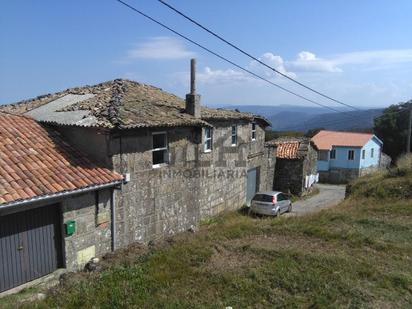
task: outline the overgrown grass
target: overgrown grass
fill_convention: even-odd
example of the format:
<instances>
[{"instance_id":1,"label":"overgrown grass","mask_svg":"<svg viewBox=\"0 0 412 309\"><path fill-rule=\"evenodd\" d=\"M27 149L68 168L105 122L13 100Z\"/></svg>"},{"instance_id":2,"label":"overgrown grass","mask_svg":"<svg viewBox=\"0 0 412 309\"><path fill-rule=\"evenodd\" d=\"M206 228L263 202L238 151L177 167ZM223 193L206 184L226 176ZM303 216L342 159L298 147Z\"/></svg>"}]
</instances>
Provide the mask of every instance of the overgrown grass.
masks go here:
<instances>
[{"instance_id":1,"label":"overgrown grass","mask_svg":"<svg viewBox=\"0 0 412 309\"><path fill-rule=\"evenodd\" d=\"M196 234L183 234L176 237L173 242L167 242L141 254L132 255L128 263L114 263L102 273L90 274L71 281L51 292L45 301L22 305L31 308L221 308L227 306L242 308L310 307L315 308L337 307L392 308L412 308L412 233L411 172L407 172L394 176L386 172L361 179L352 185L350 196L338 207L302 217L252 218L240 212L228 213L204 222Z\"/></svg>"}]
</instances>

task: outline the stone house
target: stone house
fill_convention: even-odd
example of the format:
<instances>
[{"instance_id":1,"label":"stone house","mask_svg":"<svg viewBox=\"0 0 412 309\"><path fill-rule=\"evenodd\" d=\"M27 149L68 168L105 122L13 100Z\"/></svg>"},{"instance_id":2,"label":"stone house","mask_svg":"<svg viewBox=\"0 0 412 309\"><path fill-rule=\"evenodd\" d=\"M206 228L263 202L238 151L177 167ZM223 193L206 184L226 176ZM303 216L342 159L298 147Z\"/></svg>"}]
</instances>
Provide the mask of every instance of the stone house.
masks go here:
<instances>
[{"instance_id":1,"label":"stone house","mask_svg":"<svg viewBox=\"0 0 412 309\"><path fill-rule=\"evenodd\" d=\"M74 270L84 266L91 257L103 255L113 248L111 218L113 214L115 188L121 184L122 176L103 167L99 167L67 143L57 131L43 127L31 118L0 113L0 292L1 292L48 274L60 268Z\"/></svg>"},{"instance_id":2,"label":"stone house","mask_svg":"<svg viewBox=\"0 0 412 309\"><path fill-rule=\"evenodd\" d=\"M274 190L276 190L300 196L304 194L310 189L312 185L318 181L317 164L317 150L313 143L312 144L308 138L300 138L284 137L269 142L267 143L276 147L276 162L273 186Z\"/></svg>"},{"instance_id":3,"label":"stone house","mask_svg":"<svg viewBox=\"0 0 412 309\"><path fill-rule=\"evenodd\" d=\"M320 130L316 135L311 138L318 149L318 162L317 164L321 182L340 183L346 183L358 177L374 171L379 168L381 160L383 142L377 137L370 133L344 132Z\"/></svg>"},{"instance_id":4,"label":"stone house","mask_svg":"<svg viewBox=\"0 0 412 309\"><path fill-rule=\"evenodd\" d=\"M193 72L191 90L185 100L155 87L127 80L114 80L91 86L79 87L6 106L0 108L11 113L23 114L32 117L46 127L59 131L66 140L91 158L98 164L123 176L124 180L120 190L114 191L113 202L112 241L115 249L136 242L146 242L171 235L197 226L202 219L215 215L222 211L240 208L250 200L255 191L272 189L275 162L276 158L265 144L265 129L269 124L265 118L252 114L230 110L209 108L200 105L200 96L196 93Z\"/></svg>"}]
</instances>

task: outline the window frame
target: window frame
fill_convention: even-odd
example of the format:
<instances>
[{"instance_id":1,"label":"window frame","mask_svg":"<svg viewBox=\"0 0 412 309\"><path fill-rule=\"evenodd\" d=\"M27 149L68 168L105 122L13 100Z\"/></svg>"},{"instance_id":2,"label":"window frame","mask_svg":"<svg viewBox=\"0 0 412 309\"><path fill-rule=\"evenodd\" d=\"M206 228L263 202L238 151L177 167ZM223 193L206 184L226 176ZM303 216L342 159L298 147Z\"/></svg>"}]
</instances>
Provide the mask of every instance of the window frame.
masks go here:
<instances>
[{"instance_id":1,"label":"window frame","mask_svg":"<svg viewBox=\"0 0 412 309\"><path fill-rule=\"evenodd\" d=\"M347 159L349 161L354 161L355 159L355 150L351 149L353 150L348 150L348 154ZM350 155L352 152L352 156Z\"/></svg>"},{"instance_id":2,"label":"window frame","mask_svg":"<svg viewBox=\"0 0 412 309\"><path fill-rule=\"evenodd\" d=\"M364 148L362 151L362 159L363 161L366 157L366 151Z\"/></svg>"},{"instance_id":3,"label":"window frame","mask_svg":"<svg viewBox=\"0 0 412 309\"><path fill-rule=\"evenodd\" d=\"M329 155L327 150L318 150L318 160L321 161L328 161L329 159Z\"/></svg>"},{"instance_id":4,"label":"window frame","mask_svg":"<svg viewBox=\"0 0 412 309\"><path fill-rule=\"evenodd\" d=\"M169 164L169 160L168 157L169 153L168 146L168 139L167 132L165 131L160 131L158 132L152 132L152 163L152 168L158 168ZM153 148L154 147L153 143L153 139L155 135L164 135L165 137L165 147L155 148ZM154 164L153 157L153 153L156 152L161 152L159 151L165 152L164 157L165 155L164 162L156 164Z\"/></svg>"},{"instance_id":5,"label":"window frame","mask_svg":"<svg viewBox=\"0 0 412 309\"><path fill-rule=\"evenodd\" d=\"M231 146L233 147L237 146L238 142L238 126L236 124L232 124L231 129ZM235 141L233 144L234 139ZM235 131L232 130L234 129Z\"/></svg>"},{"instance_id":6,"label":"window frame","mask_svg":"<svg viewBox=\"0 0 412 309\"><path fill-rule=\"evenodd\" d=\"M336 149L331 149L330 152L330 157L329 155L330 160L336 160ZM334 154L332 157L332 152Z\"/></svg>"},{"instance_id":7,"label":"window frame","mask_svg":"<svg viewBox=\"0 0 412 309\"><path fill-rule=\"evenodd\" d=\"M204 130L204 134L203 151L206 153L211 152L213 148L213 128L205 127ZM210 139L210 148L207 148L207 143ZM208 138L207 135L206 131L210 131L210 135Z\"/></svg>"},{"instance_id":8,"label":"window frame","mask_svg":"<svg viewBox=\"0 0 412 309\"><path fill-rule=\"evenodd\" d=\"M256 122L254 121L252 122L251 133L251 141L256 141L257 132L256 127Z\"/></svg>"}]
</instances>

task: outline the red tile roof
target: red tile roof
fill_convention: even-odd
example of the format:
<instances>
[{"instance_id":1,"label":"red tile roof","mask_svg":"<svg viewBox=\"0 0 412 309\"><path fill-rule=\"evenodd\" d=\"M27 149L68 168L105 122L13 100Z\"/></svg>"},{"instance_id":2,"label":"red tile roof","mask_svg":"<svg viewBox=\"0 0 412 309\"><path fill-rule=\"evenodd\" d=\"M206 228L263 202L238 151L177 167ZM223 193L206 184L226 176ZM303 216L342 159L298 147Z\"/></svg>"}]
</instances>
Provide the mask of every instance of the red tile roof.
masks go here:
<instances>
[{"instance_id":1,"label":"red tile roof","mask_svg":"<svg viewBox=\"0 0 412 309\"><path fill-rule=\"evenodd\" d=\"M276 157L278 158L287 159L297 159L298 157L298 149L299 151L300 142L298 141L285 141L283 142L277 142L275 143L277 147Z\"/></svg>"},{"instance_id":2,"label":"red tile roof","mask_svg":"<svg viewBox=\"0 0 412 309\"><path fill-rule=\"evenodd\" d=\"M122 176L105 168L98 167L89 160L82 154L66 143L55 130L45 128L32 119L26 117L0 113L0 205L7 203L48 195L116 182L121 180Z\"/></svg>"},{"instance_id":3,"label":"red tile roof","mask_svg":"<svg viewBox=\"0 0 412 309\"><path fill-rule=\"evenodd\" d=\"M321 130L314 136L313 136L312 140L319 150L328 150L332 149L332 146L357 147L362 147L375 135L368 133L342 132Z\"/></svg>"}]
</instances>

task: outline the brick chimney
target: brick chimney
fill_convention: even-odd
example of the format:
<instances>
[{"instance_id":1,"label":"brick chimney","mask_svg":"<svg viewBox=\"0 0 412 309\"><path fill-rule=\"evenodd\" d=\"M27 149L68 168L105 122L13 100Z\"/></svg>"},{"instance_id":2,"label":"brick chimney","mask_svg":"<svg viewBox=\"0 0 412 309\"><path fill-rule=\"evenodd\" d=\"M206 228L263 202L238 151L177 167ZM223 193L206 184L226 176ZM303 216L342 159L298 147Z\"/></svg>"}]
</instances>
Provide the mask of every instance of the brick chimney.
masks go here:
<instances>
[{"instance_id":1,"label":"brick chimney","mask_svg":"<svg viewBox=\"0 0 412 309\"><path fill-rule=\"evenodd\" d=\"M196 94L196 77L195 79L196 71L196 61L195 59L191 59L191 66L190 87L190 93L186 95L186 105L185 112L197 118L201 118L201 110L200 99L200 95Z\"/></svg>"}]
</instances>

